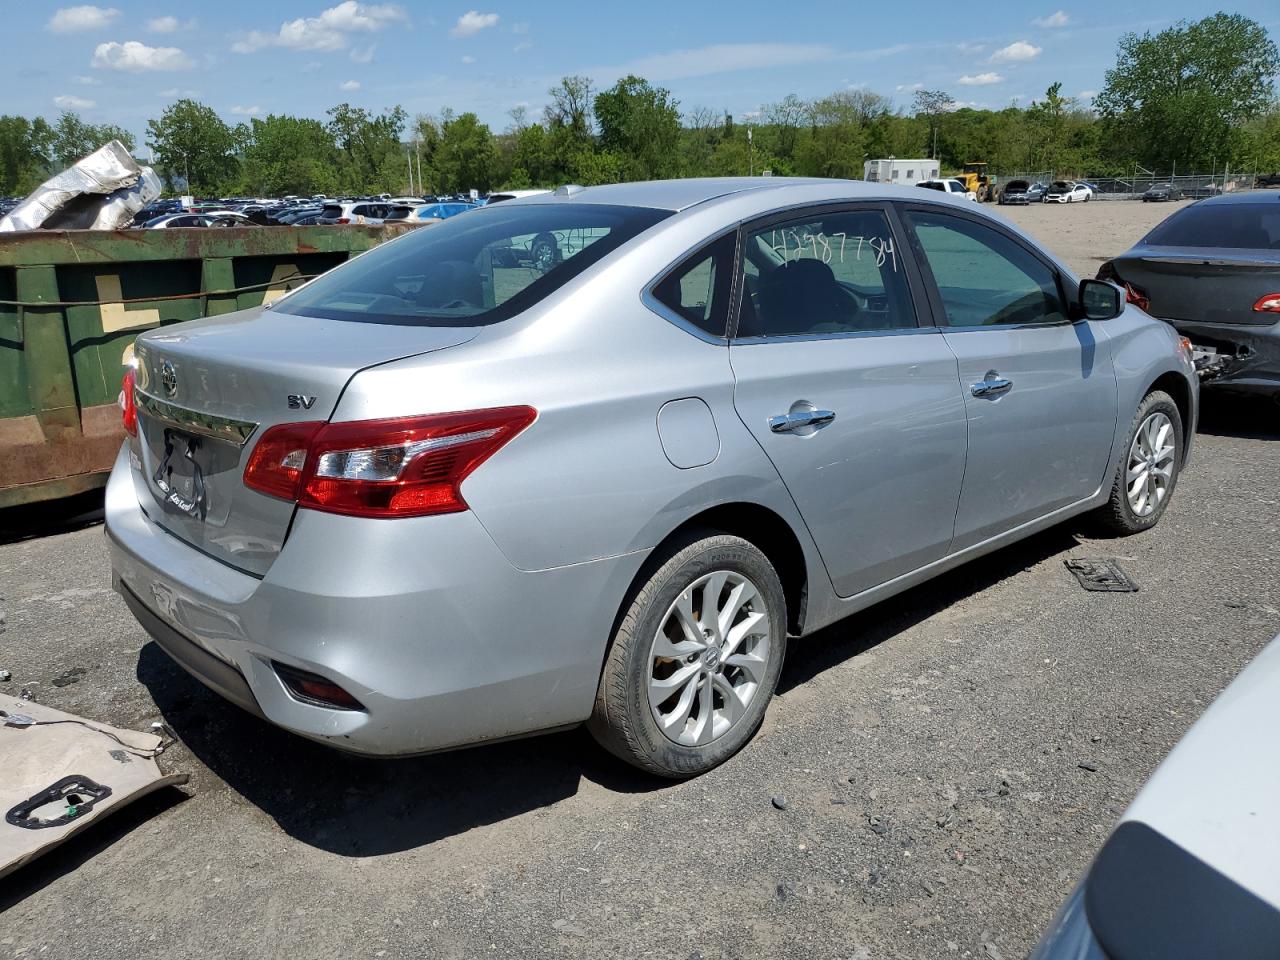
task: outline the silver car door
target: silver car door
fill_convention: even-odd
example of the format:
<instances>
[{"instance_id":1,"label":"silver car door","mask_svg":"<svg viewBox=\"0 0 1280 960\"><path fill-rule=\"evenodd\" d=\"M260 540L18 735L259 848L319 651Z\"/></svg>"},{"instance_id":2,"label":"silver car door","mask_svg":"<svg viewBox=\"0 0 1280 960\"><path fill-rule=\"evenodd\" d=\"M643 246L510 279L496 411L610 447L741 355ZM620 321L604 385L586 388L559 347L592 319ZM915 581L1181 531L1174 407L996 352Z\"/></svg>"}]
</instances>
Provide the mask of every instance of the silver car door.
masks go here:
<instances>
[{"instance_id":1,"label":"silver car door","mask_svg":"<svg viewBox=\"0 0 1280 960\"><path fill-rule=\"evenodd\" d=\"M968 416L968 463L957 518L953 549L958 550L1093 495L1105 480L1116 422L1117 389L1107 337L1089 321L1070 322L1070 304L1057 269L1021 239L986 218L915 205L904 213L946 342L957 357Z\"/></svg>"},{"instance_id":2,"label":"silver car door","mask_svg":"<svg viewBox=\"0 0 1280 960\"><path fill-rule=\"evenodd\" d=\"M955 358L925 313L925 326L918 323L916 307L925 303L918 272L904 255L892 214L885 205L855 205L803 211L744 227L741 242L742 271L735 336L730 345L737 413L778 469L818 547L838 595L850 596L943 557L949 548L965 459L965 421Z\"/></svg>"}]
</instances>

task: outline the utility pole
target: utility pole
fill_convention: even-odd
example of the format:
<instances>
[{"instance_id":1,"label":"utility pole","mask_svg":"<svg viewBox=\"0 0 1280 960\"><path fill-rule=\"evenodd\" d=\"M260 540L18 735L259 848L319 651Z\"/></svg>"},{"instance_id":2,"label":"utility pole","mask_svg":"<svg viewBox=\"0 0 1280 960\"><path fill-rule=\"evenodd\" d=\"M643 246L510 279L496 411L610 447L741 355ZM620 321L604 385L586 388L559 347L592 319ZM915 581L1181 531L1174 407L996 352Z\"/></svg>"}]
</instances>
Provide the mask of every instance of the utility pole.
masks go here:
<instances>
[{"instance_id":1,"label":"utility pole","mask_svg":"<svg viewBox=\"0 0 1280 960\"><path fill-rule=\"evenodd\" d=\"M414 177L412 157L411 153L406 149L406 158L408 169L409 183L408 194L413 196Z\"/></svg>"},{"instance_id":2,"label":"utility pole","mask_svg":"<svg viewBox=\"0 0 1280 960\"><path fill-rule=\"evenodd\" d=\"M747 131L747 136L749 147L749 176L754 176L753 147L753 140L752 129L749 125Z\"/></svg>"},{"instance_id":3,"label":"utility pole","mask_svg":"<svg viewBox=\"0 0 1280 960\"><path fill-rule=\"evenodd\" d=\"M417 163L418 185L418 195L426 195L422 178L421 163L420 139L415 137L414 141Z\"/></svg>"}]
</instances>

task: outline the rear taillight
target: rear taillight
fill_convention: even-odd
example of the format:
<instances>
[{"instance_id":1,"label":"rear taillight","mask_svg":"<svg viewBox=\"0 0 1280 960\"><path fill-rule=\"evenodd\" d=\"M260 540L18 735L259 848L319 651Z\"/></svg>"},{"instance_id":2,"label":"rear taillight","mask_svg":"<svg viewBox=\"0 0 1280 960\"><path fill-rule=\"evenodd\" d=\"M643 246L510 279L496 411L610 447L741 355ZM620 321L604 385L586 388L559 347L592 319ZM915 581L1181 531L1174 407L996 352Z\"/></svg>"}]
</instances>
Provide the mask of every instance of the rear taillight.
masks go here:
<instances>
[{"instance_id":1,"label":"rear taillight","mask_svg":"<svg viewBox=\"0 0 1280 960\"><path fill-rule=\"evenodd\" d=\"M468 509L459 488L468 475L537 418L534 408L521 406L417 417L332 423L285 424L268 429L256 446L243 475L246 486L272 496L292 500L309 509L356 516L391 518L459 512Z\"/></svg>"},{"instance_id":2,"label":"rear taillight","mask_svg":"<svg viewBox=\"0 0 1280 960\"><path fill-rule=\"evenodd\" d=\"M118 398L124 428L129 435L136 437L138 432L137 421L137 412L134 392L136 380L136 372L134 367L130 366L126 370L123 376L121 388Z\"/></svg>"},{"instance_id":3,"label":"rear taillight","mask_svg":"<svg viewBox=\"0 0 1280 960\"><path fill-rule=\"evenodd\" d=\"M1127 282L1124 285L1127 303L1135 305L1144 311L1149 311L1150 303L1149 298L1144 291Z\"/></svg>"},{"instance_id":4,"label":"rear taillight","mask_svg":"<svg viewBox=\"0 0 1280 960\"><path fill-rule=\"evenodd\" d=\"M333 221L334 223L339 224L348 224L351 222L349 218L345 217L341 217Z\"/></svg>"},{"instance_id":5,"label":"rear taillight","mask_svg":"<svg viewBox=\"0 0 1280 960\"><path fill-rule=\"evenodd\" d=\"M324 426L322 421L309 423L283 424L270 428L259 440L245 470L244 481L247 486L266 494L288 500L296 500L300 492L311 441Z\"/></svg>"},{"instance_id":6,"label":"rear taillight","mask_svg":"<svg viewBox=\"0 0 1280 960\"><path fill-rule=\"evenodd\" d=\"M1254 312L1280 313L1280 293L1269 293L1258 299L1252 308Z\"/></svg>"}]
</instances>

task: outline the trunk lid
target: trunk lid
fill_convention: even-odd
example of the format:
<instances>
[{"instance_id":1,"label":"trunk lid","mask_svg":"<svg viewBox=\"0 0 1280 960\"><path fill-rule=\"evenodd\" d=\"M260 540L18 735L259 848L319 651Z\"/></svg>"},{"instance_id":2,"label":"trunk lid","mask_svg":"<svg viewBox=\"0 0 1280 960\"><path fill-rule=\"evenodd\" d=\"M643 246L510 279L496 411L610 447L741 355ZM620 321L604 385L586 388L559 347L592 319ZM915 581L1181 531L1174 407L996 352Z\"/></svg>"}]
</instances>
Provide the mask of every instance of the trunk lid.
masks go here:
<instances>
[{"instance_id":1,"label":"trunk lid","mask_svg":"<svg viewBox=\"0 0 1280 960\"><path fill-rule=\"evenodd\" d=\"M282 546L294 513L294 504L259 493L243 486L243 470L259 436L275 424L328 420L350 378L362 369L464 343L476 337L477 327L430 327L357 323L283 314L257 309L151 330L136 341L140 467L135 470L135 482L144 511L160 526L208 555L255 575L265 574Z\"/></svg>"},{"instance_id":2,"label":"trunk lid","mask_svg":"<svg viewBox=\"0 0 1280 960\"><path fill-rule=\"evenodd\" d=\"M1150 300L1149 313L1167 320L1257 326L1269 326L1277 321L1277 314L1253 312L1252 307L1264 294L1280 292L1280 254L1274 251L1221 248L1200 248L1147 246L1136 248L1112 262L1118 277L1142 291Z\"/></svg>"}]
</instances>

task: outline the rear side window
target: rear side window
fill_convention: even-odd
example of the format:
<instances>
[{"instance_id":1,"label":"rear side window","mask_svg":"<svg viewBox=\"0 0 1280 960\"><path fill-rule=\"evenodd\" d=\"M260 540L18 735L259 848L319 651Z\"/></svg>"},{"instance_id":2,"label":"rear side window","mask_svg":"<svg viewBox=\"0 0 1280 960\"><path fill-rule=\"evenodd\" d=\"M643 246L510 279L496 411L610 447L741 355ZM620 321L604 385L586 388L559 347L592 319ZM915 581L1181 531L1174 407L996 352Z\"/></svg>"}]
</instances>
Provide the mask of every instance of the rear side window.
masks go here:
<instances>
[{"instance_id":1,"label":"rear side window","mask_svg":"<svg viewBox=\"0 0 1280 960\"><path fill-rule=\"evenodd\" d=\"M1019 244L995 229L962 217L914 210L908 215L920 249L933 276L950 327L978 327L1066 322L1066 316L1055 272Z\"/></svg>"},{"instance_id":2,"label":"rear side window","mask_svg":"<svg viewBox=\"0 0 1280 960\"><path fill-rule=\"evenodd\" d=\"M1280 208L1280 204L1245 203L1196 204L1175 213L1147 235L1145 243L1159 246L1280 250ZM1164 184L1155 187L1168 189Z\"/></svg>"},{"instance_id":3,"label":"rear side window","mask_svg":"<svg viewBox=\"0 0 1280 960\"><path fill-rule=\"evenodd\" d=\"M533 305L635 236L669 216L669 211L598 204L553 204L506 204L444 219L428 230L415 231L376 248L310 282L270 307L276 312L349 321L410 325L475 326L506 320Z\"/></svg>"},{"instance_id":4,"label":"rear side window","mask_svg":"<svg viewBox=\"0 0 1280 960\"><path fill-rule=\"evenodd\" d=\"M668 309L686 321L714 337L725 338L735 245L735 235L729 234L693 253L653 287L653 296Z\"/></svg>"},{"instance_id":5,"label":"rear side window","mask_svg":"<svg viewBox=\"0 0 1280 960\"><path fill-rule=\"evenodd\" d=\"M883 210L831 212L749 231L744 246L744 287L738 319L737 337L817 336L917 327L917 323L909 289L890 225Z\"/></svg>"}]
</instances>

